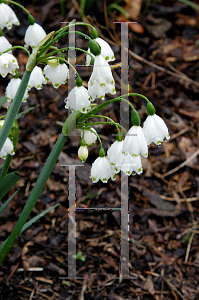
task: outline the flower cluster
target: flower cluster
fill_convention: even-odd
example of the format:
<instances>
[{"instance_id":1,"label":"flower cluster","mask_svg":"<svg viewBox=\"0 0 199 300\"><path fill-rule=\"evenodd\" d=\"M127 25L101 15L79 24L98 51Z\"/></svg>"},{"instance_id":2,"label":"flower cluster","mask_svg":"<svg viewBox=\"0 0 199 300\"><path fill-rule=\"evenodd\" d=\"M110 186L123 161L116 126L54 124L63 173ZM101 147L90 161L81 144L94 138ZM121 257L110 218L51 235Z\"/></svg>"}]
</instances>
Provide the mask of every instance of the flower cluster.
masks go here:
<instances>
[{"instance_id":1,"label":"flower cluster","mask_svg":"<svg viewBox=\"0 0 199 300\"><path fill-rule=\"evenodd\" d=\"M91 75L88 84L88 88L83 86L83 82L78 73L65 58L63 53L67 48L60 50L53 46L52 40L57 41L61 36L65 36L67 28L64 32L64 28L47 35L43 28L35 22L34 18L28 13L28 17L29 25L24 36L25 50L33 61L30 70L26 67L27 72L31 72L27 86L23 96L21 95L22 101L27 101L29 90L34 87L38 90L42 89L43 85L50 81L55 88L66 83L69 73L68 64L73 68L76 73L76 86L72 88L65 100L65 108L70 109L75 112L81 112L83 116L92 113L93 101L97 98L104 100L107 93L114 95L116 94L115 83L109 63L115 60L114 54L108 43L99 37L96 29L92 27L91 34L91 38L87 36L89 40L89 46L86 57L86 64L93 66ZM159 146L164 141L169 140L169 135L167 127L163 119L155 114L155 110L151 102L147 98L143 96L147 102L147 108L148 116L141 128L140 123L140 117L131 104L129 103L132 109L132 126L126 134L124 140L119 128L120 125L115 123L109 118L111 124L116 125L118 132L116 141L109 148L106 156L100 139L95 129L90 127L87 118L79 125L82 130L80 147L78 151L78 156L82 162L85 162L88 156L88 146L92 145L98 138L100 142L100 146L99 156L92 165L90 178L91 177L94 183L100 181L105 182L110 178L115 181L115 175L121 171L128 176L142 173L142 167L141 156L148 157L148 147L152 142ZM6 89L5 94L9 102L18 97L14 97L22 83L17 70L19 68L17 60L12 53L12 46L3 35L0 29L0 73L4 78L8 73L13 75ZM7 4L0 3L0 28L5 28L10 29L14 23L15 26L20 24L15 14ZM1 157L5 158L8 153L13 155L14 152L12 143L8 137L1 151ZM36 64L41 65L41 63L45 65L43 70ZM27 49L31 47L32 55ZM59 57L52 55L59 54ZM52 52L48 53L49 48Z\"/></svg>"},{"instance_id":2,"label":"flower cluster","mask_svg":"<svg viewBox=\"0 0 199 300\"><path fill-rule=\"evenodd\" d=\"M147 106L149 114L143 125L143 128L139 125L140 123L137 113L133 112L133 114L136 118L132 118L133 125L127 133L124 139L124 141L121 132L118 132L116 141L111 145L107 152L107 156L106 156L103 148L100 149L99 156L92 165L90 177L94 183L98 182L100 180L105 183L110 178L115 181L115 174L119 173L120 171L124 172L127 176L132 175L140 174L143 172L141 160L141 155L148 158L148 148L153 141L159 147L163 141L166 141L170 138L169 135L168 129L163 119L156 115L154 109L151 113L150 108L154 106L149 102L149 106ZM95 129L91 128L89 132L88 130L90 136L96 136L91 132ZM84 136L82 133L81 135L85 140L87 135L84 132ZM82 160L80 156L78 151L78 157ZM86 159L88 156L87 152ZM85 162L85 156L84 159Z\"/></svg>"},{"instance_id":3,"label":"flower cluster","mask_svg":"<svg viewBox=\"0 0 199 300\"><path fill-rule=\"evenodd\" d=\"M115 82L111 70L110 65L107 63L114 60L114 54L108 43L100 38L97 38L90 42L89 41L90 47L88 50L89 56L87 53L86 63L90 65L91 59L90 54L94 59L94 64L92 73L90 78L88 82L88 90L81 85L77 86L71 90L66 101L66 108L69 108L74 111L78 110L85 114L89 109L92 101L93 101L97 98L105 99L105 94L109 93L113 95L116 93L115 86ZM77 96L82 93L81 101L77 100L81 98Z\"/></svg>"},{"instance_id":4,"label":"flower cluster","mask_svg":"<svg viewBox=\"0 0 199 300\"><path fill-rule=\"evenodd\" d=\"M3 33L0 29L0 75L5 78L9 73L15 76L11 79L6 89L5 94L9 102L13 100L16 93L21 82L21 80L18 75L17 70L19 67L17 60L13 55L12 50L8 50L13 47L12 46L7 39L3 35ZM26 31L24 39L26 48L30 47L34 48L38 46L42 39L45 38L46 34L44 30L40 25L36 24L33 17L29 16L29 22L30 24ZM11 29L13 25L19 25L19 21L12 9L6 4L0 2L0 28L2 29L6 27L7 29ZM43 84L47 83L47 79L43 76L41 67L36 66L35 67L31 74L27 88L23 97L23 101L25 102L29 96L28 91L34 86L37 90L41 89Z\"/></svg>"}]
</instances>

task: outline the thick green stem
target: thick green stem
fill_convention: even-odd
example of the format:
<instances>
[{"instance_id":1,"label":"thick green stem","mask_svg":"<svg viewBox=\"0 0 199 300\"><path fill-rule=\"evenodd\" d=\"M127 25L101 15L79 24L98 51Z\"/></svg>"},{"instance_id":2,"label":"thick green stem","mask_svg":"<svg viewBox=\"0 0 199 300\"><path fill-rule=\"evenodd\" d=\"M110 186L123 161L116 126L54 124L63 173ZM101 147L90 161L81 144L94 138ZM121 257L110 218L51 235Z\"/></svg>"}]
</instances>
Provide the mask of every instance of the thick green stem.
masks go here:
<instances>
[{"instance_id":1,"label":"thick green stem","mask_svg":"<svg viewBox=\"0 0 199 300\"><path fill-rule=\"evenodd\" d=\"M9 133L11 129L15 119L18 112L24 95L27 87L31 72L25 71L22 80L15 96L9 110L2 128L0 131L0 150L1 150Z\"/></svg>"},{"instance_id":2,"label":"thick green stem","mask_svg":"<svg viewBox=\"0 0 199 300\"><path fill-rule=\"evenodd\" d=\"M65 131L68 134L61 134L58 139L49 156L42 170L32 191L22 212L18 221L9 237L2 248L0 254L0 266L5 258L8 252L12 246L15 240L19 235L22 228L30 214L36 203L43 190L48 179L54 167L66 141L74 126L75 125L71 123L76 123L76 118L81 115L80 111L75 113L71 114L65 123ZM70 129L69 127L70 124Z\"/></svg>"}]
</instances>

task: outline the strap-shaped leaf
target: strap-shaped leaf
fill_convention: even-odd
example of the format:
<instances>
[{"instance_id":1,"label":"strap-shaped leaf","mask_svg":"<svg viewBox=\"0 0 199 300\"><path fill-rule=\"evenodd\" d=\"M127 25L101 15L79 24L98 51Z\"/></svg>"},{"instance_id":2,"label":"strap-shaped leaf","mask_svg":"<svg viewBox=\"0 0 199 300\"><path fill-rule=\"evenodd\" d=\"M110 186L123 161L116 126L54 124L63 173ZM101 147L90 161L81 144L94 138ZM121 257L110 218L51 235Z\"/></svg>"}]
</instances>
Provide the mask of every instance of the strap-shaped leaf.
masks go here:
<instances>
[{"instance_id":1,"label":"strap-shaped leaf","mask_svg":"<svg viewBox=\"0 0 199 300\"><path fill-rule=\"evenodd\" d=\"M16 119L19 119L20 118L29 112L35 109L40 106L39 104L33 107L30 107L30 108L22 112L17 114Z\"/></svg>"},{"instance_id":2,"label":"strap-shaped leaf","mask_svg":"<svg viewBox=\"0 0 199 300\"><path fill-rule=\"evenodd\" d=\"M0 200L5 196L16 183L18 180L20 176L21 175L17 172L14 172L7 174L5 177L0 180Z\"/></svg>"},{"instance_id":3,"label":"strap-shaped leaf","mask_svg":"<svg viewBox=\"0 0 199 300\"><path fill-rule=\"evenodd\" d=\"M42 217L51 210L55 208L61 204L57 204L53 206L40 213L40 214L36 216L27 222L25 223L20 232L20 234L26 230L34 223ZM8 239L8 237L0 246L0 254L5 245Z\"/></svg>"},{"instance_id":4,"label":"strap-shaped leaf","mask_svg":"<svg viewBox=\"0 0 199 300\"><path fill-rule=\"evenodd\" d=\"M36 216L32 218L32 219L25 223L20 232L20 234L26 230L34 223L46 214L51 210L55 208L61 204L57 204L47 209Z\"/></svg>"},{"instance_id":5,"label":"strap-shaped leaf","mask_svg":"<svg viewBox=\"0 0 199 300\"><path fill-rule=\"evenodd\" d=\"M0 215L6 207L7 207L11 200L12 200L19 190L19 188L8 200L4 203L3 204L0 208Z\"/></svg>"}]
</instances>

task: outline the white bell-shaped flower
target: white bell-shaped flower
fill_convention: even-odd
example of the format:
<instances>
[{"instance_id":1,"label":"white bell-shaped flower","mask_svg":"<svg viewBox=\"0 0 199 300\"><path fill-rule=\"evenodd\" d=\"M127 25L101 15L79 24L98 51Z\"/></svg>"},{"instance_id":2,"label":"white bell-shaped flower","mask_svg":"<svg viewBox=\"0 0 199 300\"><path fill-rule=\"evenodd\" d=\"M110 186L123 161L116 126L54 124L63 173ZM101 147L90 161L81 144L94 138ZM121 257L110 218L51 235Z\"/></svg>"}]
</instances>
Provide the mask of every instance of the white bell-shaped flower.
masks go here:
<instances>
[{"instance_id":1,"label":"white bell-shaped flower","mask_svg":"<svg viewBox=\"0 0 199 300\"><path fill-rule=\"evenodd\" d=\"M140 154L144 156L144 157L148 157L148 149L146 140L143 130L140 126L134 126L136 125L132 126L125 137L124 142L123 149L123 153L127 155L129 151L129 153L133 156L136 157L140 155Z\"/></svg>"},{"instance_id":2,"label":"white bell-shaped flower","mask_svg":"<svg viewBox=\"0 0 199 300\"><path fill-rule=\"evenodd\" d=\"M88 89L91 102L92 101L93 101L97 98L101 98L101 100L104 100L105 98L105 94L108 93L112 94L112 95L116 94L116 91L115 86L108 84L104 85L106 86L101 86L96 80L95 83L91 85L90 78L88 84Z\"/></svg>"},{"instance_id":3,"label":"white bell-shaped flower","mask_svg":"<svg viewBox=\"0 0 199 300\"><path fill-rule=\"evenodd\" d=\"M11 29L12 27L12 25L18 25L20 24L18 18L17 19L16 15L12 9L8 5L4 3L0 3L0 28L3 29L4 29L5 26L7 29Z\"/></svg>"},{"instance_id":4,"label":"white bell-shaped flower","mask_svg":"<svg viewBox=\"0 0 199 300\"><path fill-rule=\"evenodd\" d=\"M93 71L90 78L88 83L88 87L89 95L91 95L93 101L95 96L94 88L95 90L96 88L96 96L104 98L105 93L110 92L108 93L115 94L115 84L114 79L112 75L111 69L108 63L102 56L103 55L98 55L95 57L94 68L93 66ZM103 88L104 90L103 92L99 89Z\"/></svg>"},{"instance_id":5,"label":"white bell-shaped flower","mask_svg":"<svg viewBox=\"0 0 199 300\"><path fill-rule=\"evenodd\" d=\"M33 47L37 47L40 41L45 38L46 34L46 33L42 27L39 24L35 23L33 25L29 25L29 26L26 31L24 39L25 43L25 47L29 48L28 47L30 46Z\"/></svg>"},{"instance_id":6,"label":"white bell-shaped flower","mask_svg":"<svg viewBox=\"0 0 199 300\"><path fill-rule=\"evenodd\" d=\"M46 65L43 71L44 75L45 73L45 78L47 81L51 81L54 87L54 88L58 88L60 85L65 83L68 77L69 70L66 64L60 64L55 67L54 68L48 65Z\"/></svg>"},{"instance_id":7,"label":"white bell-shaped flower","mask_svg":"<svg viewBox=\"0 0 199 300\"><path fill-rule=\"evenodd\" d=\"M42 88L42 84L46 84L47 82L43 75L42 70L40 67L37 66L36 65L31 73L27 88L29 90L33 87L34 87L38 90L41 90Z\"/></svg>"},{"instance_id":8,"label":"white bell-shaped flower","mask_svg":"<svg viewBox=\"0 0 199 300\"><path fill-rule=\"evenodd\" d=\"M8 154L13 155L15 154L14 149L14 147L12 141L11 142L10 138L7 137L5 142L0 152L0 158L5 159L6 159L6 158Z\"/></svg>"},{"instance_id":9,"label":"white bell-shaped flower","mask_svg":"<svg viewBox=\"0 0 199 300\"><path fill-rule=\"evenodd\" d=\"M9 43L9 42L4 36L0 36L0 52L3 52L7 50L13 46ZM12 53L12 51L10 50L5 53L13 54Z\"/></svg>"},{"instance_id":10,"label":"white bell-shaped flower","mask_svg":"<svg viewBox=\"0 0 199 300\"><path fill-rule=\"evenodd\" d=\"M101 48L101 54L103 57L107 62L112 61L114 61L115 60L114 53L109 44L104 40L98 37L99 38L93 39L97 42L98 42ZM86 58L86 65L90 65L91 60L91 56L89 55L87 53ZM90 52L90 48L88 48L87 52L91 53ZM95 59L95 57L92 53L92 54Z\"/></svg>"},{"instance_id":11,"label":"white bell-shaped flower","mask_svg":"<svg viewBox=\"0 0 199 300\"><path fill-rule=\"evenodd\" d=\"M167 126L163 119L157 115L155 114L153 115L149 115L145 121L143 127L143 131L146 139L147 145L150 145L153 141L157 146L161 145L161 142L168 140L170 138Z\"/></svg>"},{"instance_id":12,"label":"white bell-shaped flower","mask_svg":"<svg viewBox=\"0 0 199 300\"><path fill-rule=\"evenodd\" d=\"M10 102L14 99L16 93L21 82L21 79L19 78L12 78L6 88L6 90L5 94L7 98L7 101ZM23 101L24 103L27 99L29 95L28 96L28 91L26 90L24 95L23 97Z\"/></svg>"},{"instance_id":13,"label":"white bell-shaped flower","mask_svg":"<svg viewBox=\"0 0 199 300\"><path fill-rule=\"evenodd\" d=\"M7 76L8 73L15 75L15 70L19 68L18 63L15 57L11 54L7 53L2 53L4 54L0 55L0 73L2 76L3 77Z\"/></svg>"},{"instance_id":14,"label":"white bell-shaped flower","mask_svg":"<svg viewBox=\"0 0 199 300\"><path fill-rule=\"evenodd\" d=\"M96 159L92 165L91 170L90 177L94 183L98 182L100 179L103 183L107 183L108 179L110 178L113 180L117 179L116 178L114 168L112 168L111 164L109 159L101 154L99 153L100 156ZM103 148L101 148L100 151L103 150L103 152L104 152Z\"/></svg>"},{"instance_id":15,"label":"white bell-shaped flower","mask_svg":"<svg viewBox=\"0 0 199 300\"><path fill-rule=\"evenodd\" d=\"M115 141L108 150L107 153L107 155L110 161L112 166L115 168L115 172L116 174L120 172L120 170L124 172L128 176L132 174L135 175L136 173L138 174L142 173L142 169L141 160L140 156L134 157L128 153L126 154L128 155L123 155L123 147L124 141L119 139Z\"/></svg>"},{"instance_id":16,"label":"white bell-shaped flower","mask_svg":"<svg viewBox=\"0 0 199 300\"><path fill-rule=\"evenodd\" d=\"M129 154L129 151L127 155L123 155L123 158L121 166L121 171L122 171L128 176L132 175L141 174L143 170L142 167L141 161L141 157L140 156L134 157ZM120 166L115 165L118 167Z\"/></svg>"},{"instance_id":17,"label":"white bell-shaped flower","mask_svg":"<svg viewBox=\"0 0 199 300\"><path fill-rule=\"evenodd\" d=\"M94 128L90 128L90 130L84 130L84 128L81 132L81 138L84 138L85 142L87 146L92 145L96 142L97 136L95 133L97 133L95 129Z\"/></svg>"},{"instance_id":18,"label":"white bell-shaped flower","mask_svg":"<svg viewBox=\"0 0 199 300\"><path fill-rule=\"evenodd\" d=\"M69 92L69 93L67 98L65 100L66 104L65 108L69 108L73 111L77 111L78 110L83 113L86 113L90 105L89 94L88 96L88 91L85 87L81 86L80 87L76 86Z\"/></svg>"},{"instance_id":19,"label":"white bell-shaped flower","mask_svg":"<svg viewBox=\"0 0 199 300\"><path fill-rule=\"evenodd\" d=\"M78 150L78 156L82 163L84 163L88 157L88 150L87 146L80 146L80 148Z\"/></svg>"},{"instance_id":20,"label":"white bell-shaped flower","mask_svg":"<svg viewBox=\"0 0 199 300\"><path fill-rule=\"evenodd\" d=\"M124 158L124 155L122 154L123 148L123 140L120 141L116 140L109 148L107 152L107 155L110 161L112 166L115 168L115 172L116 174L120 172L122 163Z\"/></svg>"}]
</instances>

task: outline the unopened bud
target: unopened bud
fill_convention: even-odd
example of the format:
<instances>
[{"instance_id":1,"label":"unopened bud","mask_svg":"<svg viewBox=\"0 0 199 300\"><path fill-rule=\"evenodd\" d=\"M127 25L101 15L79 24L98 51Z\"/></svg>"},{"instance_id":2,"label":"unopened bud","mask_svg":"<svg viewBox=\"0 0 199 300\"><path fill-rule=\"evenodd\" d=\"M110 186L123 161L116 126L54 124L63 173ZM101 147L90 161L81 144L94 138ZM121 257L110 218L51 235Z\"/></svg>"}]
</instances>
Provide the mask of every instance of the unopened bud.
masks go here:
<instances>
[{"instance_id":1,"label":"unopened bud","mask_svg":"<svg viewBox=\"0 0 199 300\"><path fill-rule=\"evenodd\" d=\"M86 146L80 146L79 150L78 151L78 156L82 163L84 163L86 160L88 156L88 150Z\"/></svg>"},{"instance_id":2,"label":"unopened bud","mask_svg":"<svg viewBox=\"0 0 199 300\"><path fill-rule=\"evenodd\" d=\"M48 59L47 64L51 67L53 68L57 67L59 63L58 59L54 58L55 59Z\"/></svg>"}]
</instances>

